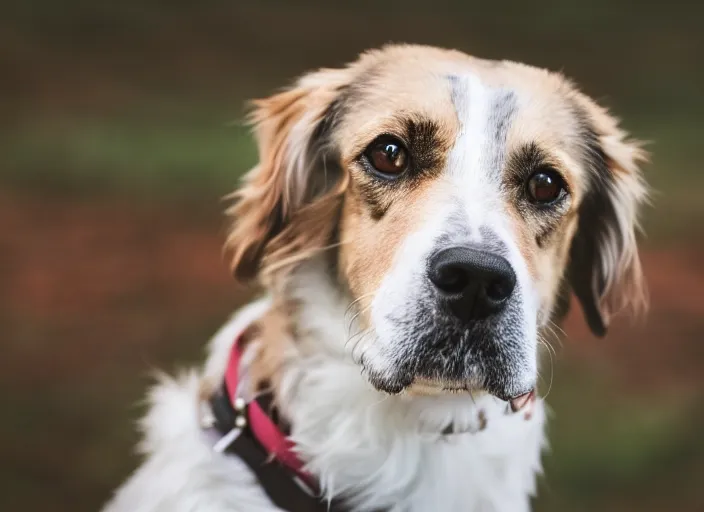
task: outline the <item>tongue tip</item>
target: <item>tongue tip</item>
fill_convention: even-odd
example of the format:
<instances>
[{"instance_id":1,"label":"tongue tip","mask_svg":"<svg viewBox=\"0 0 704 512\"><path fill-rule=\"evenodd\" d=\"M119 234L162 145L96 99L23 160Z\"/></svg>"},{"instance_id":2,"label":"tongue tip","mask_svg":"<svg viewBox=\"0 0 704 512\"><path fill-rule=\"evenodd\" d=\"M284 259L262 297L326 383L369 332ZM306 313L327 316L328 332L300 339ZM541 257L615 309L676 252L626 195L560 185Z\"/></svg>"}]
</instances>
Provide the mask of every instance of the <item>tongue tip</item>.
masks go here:
<instances>
[{"instance_id":1,"label":"tongue tip","mask_svg":"<svg viewBox=\"0 0 704 512\"><path fill-rule=\"evenodd\" d=\"M523 409L527 405L535 400L535 391L534 389L530 391L512 399L509 401L511 409L514 413L519 411Z\"/></svg>"}]
</instances>

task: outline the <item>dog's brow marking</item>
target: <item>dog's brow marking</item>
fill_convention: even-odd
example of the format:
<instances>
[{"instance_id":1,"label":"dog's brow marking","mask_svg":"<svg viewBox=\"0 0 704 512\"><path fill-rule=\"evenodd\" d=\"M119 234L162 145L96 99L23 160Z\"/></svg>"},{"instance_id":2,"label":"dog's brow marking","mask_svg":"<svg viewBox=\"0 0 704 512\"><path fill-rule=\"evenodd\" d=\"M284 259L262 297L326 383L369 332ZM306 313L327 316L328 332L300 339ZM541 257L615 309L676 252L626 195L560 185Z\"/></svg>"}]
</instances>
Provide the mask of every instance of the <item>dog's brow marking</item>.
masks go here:
<instances>
[{"instance_id":1,"label":"dog's brow marking","mask_svg":"<svg viewBox=\"0 0 704 512\"><path fill-rule=\"evenodd\" d=\"M492 174L501 173L505 164L507 136L510 123L517 109L517 99L515 93L509 90L501 89L494 94L487 127L491 132L493 136L484 142L490 147L486 147L485 160L487 167L484 171Z\"/></svg>"},{"instance_id":2,"label":"dog's brow marking","mask_svg":"<svg viewBox=\"0 0 704 512\"><path fill-rule=\"evenodd\" d=\"M457 104L462 101L462 94L461 77L457 75L446 75L446 77L450 83L451 91L451 98L452 102L457 110Z\"/></svg>"}]
</instances>

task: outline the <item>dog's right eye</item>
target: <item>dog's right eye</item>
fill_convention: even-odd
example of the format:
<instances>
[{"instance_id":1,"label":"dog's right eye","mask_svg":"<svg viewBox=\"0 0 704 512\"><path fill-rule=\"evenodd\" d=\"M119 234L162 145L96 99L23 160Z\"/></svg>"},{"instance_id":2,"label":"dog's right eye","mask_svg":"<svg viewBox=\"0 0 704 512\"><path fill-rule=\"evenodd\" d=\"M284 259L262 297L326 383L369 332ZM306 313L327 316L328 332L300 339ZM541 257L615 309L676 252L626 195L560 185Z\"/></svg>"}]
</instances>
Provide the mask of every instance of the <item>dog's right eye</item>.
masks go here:
<instances>
[{"instance_id":1,"label":"dog's right eye","mask_svg":"<svg viewBox=\"0 0 704 512\"><path fill-rule=\"evenodd\" d=\"M387 177L394 177L404 172L408 166L408 153L402 142L397 138L390 136L381 136L374 140L367 148L364 153L367 160L375 171Z\"/></svg>"}]
</instances>

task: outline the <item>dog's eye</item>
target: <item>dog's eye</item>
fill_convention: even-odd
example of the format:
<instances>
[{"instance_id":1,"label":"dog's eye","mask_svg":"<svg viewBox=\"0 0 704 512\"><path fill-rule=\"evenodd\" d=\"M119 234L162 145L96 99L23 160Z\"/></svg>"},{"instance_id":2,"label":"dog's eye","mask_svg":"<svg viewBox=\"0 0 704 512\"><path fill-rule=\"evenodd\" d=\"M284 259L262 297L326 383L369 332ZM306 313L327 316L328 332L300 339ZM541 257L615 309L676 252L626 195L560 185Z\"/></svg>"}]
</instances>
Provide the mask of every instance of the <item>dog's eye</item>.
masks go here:
<instances>
[{"instance_id":1,"label":"dog's eye","mask_svg":"<svg viewBox=\"0 0 704 512\"><path fill-rule=\"evenodd\" d=\"M527 183L527 191L530 202L540 205L551 205L566 194L566 187L564 181L557 171L549 168L542 168L531 175Z\"/></svg>"},{"instance_id":2,"label":"dog's eye","mask_svg":"<svg viewBox=\"0 0 704 512\"><path fill-rule=\"evenodd\" d=\"M408 154L402 142L395 138L390 136L383 136L378 138L368 146L365 152L365 156L373 168L378 172L387 175L397 175L403 173L406 169L408 165Z\"/></svg>"}]
</instances>

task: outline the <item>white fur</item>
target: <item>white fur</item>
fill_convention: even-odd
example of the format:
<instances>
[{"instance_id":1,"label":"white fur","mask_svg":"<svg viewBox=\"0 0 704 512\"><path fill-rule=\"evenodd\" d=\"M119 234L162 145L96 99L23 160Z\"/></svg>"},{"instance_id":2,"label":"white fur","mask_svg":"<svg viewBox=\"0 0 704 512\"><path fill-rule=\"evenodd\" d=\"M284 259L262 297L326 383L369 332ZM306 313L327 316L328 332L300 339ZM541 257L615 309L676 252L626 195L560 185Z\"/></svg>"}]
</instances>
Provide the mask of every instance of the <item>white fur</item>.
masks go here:
<instances>
[{"instance_id":1,"label":"white fur","mask_svg":"<svg viewBox=\"0 0 704 512\"><path fill-rule=\"evenodd\" d=\"M430 256L441 247L437 241L442 234L458 245L470 243L482 247L482 229L503 242L510 263L517 276L517 291L514 296L520 303L523 318L510 326L521 332L521 364L512 369L519 389L528 389L534 384L537 373L537 320L540 301L525 261L517 245L517 234L511 231L510 215L503 200L500 165L506 151L504 139L496 134L501 115L510 120L511 110L499 101L506 97L505 103L515 100L517 91L485 85L476 73L466 73L452 76L453 102L460 124L460 129L449 155L446 169L439 179L443 200L428 206L424 219L413 233L409 234L395 253L393 264L384 277L371 303L370 314L374 331L358 336L354 344L354 355L364 358L365 366L381 377L390 377L394 371L394 357L412 337L401 329L397 320L399 310L409 315L417 314L418 292L428 280L427 267ZM472 385L481 385L483 375L478 375Z\"/></svg>"},{"instance_id":2,"label":"white fur","mask_svg":"<svg viewBox=\"0 0 704 512\"><path fill-rule=\"evenodd\" d=\"M142 448L146 455L146 461L117 492L114 498L104 507L104 512L157 512L227 511L268 512L280 510L272 504L244 463L234 457L216 453L211 448L211 442L199 426L199 376L193 372L175 380L163 378L151 394L151 408L143 423L145 438Z\"/></svg>"},{"instance_id":3,"label":"white fur","mask_svg":"<svg viewBox=\"0 0 704 512\"><path fill-rule=\"evenodd\" d=\"M537 402L532 418L507 413L507 404L487 395L455 395L437 397L386 396L371 388L346 348L349 333L344 299L317 274L301 271L293 288L306 300L297 319L302 339L296 340L298 351L286 360L281 399L292 424L292 436L309 470L318 477L326 496L348 496L359 512L382 508L396 512L461 511L528 511L544 444L543 427L545 417L542 402ZM242 310L216 335L203 373L192 372L177 380L163 379L151 394L152 406L143 424L145 435L143 446L147 459L107 506L104 512L276 511L244 464L235 457L213 453L212 443L199 426L199 379L222 378L230 345L240 331L270 305L266 298ZM462 429L469 428L476 432L442 437L436 433L451 420ZM486 415L486 429L479 431L478 410Z\"/></svg>"},{"instance_id":4,"label":"white fur","mask_svg":"<svg viewBox=\"0 0 704 512\"><path fill-rule=\"evenodd\" d=\"M448 179L453 185L454 194L465 213L465 222L471 227L470 234L474 241L480 242L479 227L486 223L492 223L486 217L499 210L503 210L499 194L499 183L492 183L488 167L488 154L493 152L490 147L494 142L487 132L487 126L490 115L491 90L482 84L478 76L472 73L455 77L453 102L460 124L460 131L450 153L447 169Z\"/></svg>"}]
</instances>

